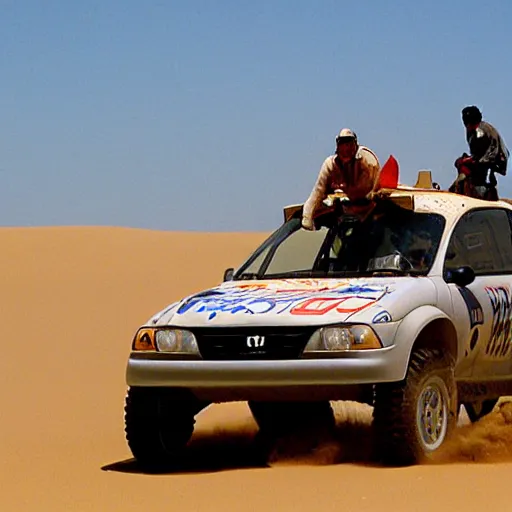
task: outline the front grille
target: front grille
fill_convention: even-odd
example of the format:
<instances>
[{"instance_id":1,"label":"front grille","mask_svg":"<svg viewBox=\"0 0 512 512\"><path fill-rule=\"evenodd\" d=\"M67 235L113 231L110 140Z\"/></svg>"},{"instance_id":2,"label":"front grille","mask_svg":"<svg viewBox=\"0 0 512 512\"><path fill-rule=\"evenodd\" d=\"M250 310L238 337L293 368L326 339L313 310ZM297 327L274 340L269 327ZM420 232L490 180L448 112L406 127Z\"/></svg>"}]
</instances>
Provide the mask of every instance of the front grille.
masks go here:
<instances>
[{"instance_id":1,"label":"front grille","mask_svg":"<svg viewBox=\"0 0 512 512\"><path fill-rule=\"evenodd\" d=\"M255 327L233 327L225 328L215 327L191 329L197 339L199 350L203 359L209 360L288 359L298 359L315 328L261 327Z\"/></svg>"}]
</instances>

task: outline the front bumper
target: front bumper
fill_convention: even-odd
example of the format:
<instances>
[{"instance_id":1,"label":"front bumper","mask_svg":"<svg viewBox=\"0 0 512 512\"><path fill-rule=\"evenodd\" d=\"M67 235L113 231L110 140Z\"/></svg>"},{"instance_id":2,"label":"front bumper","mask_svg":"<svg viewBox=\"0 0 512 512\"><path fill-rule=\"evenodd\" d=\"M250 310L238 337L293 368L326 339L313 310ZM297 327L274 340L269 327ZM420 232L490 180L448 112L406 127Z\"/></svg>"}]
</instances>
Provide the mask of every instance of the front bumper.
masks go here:
<instances>
[{"instance_id":1,"label":"front bumper","mask_svg":"<svg viewBox=\"0 0 512 512\"><path fill-rule=\"evenodd\" d=\"M250 388L254 389L297 386L301 387L336 386L398 381L404 378L408 360L394 345L383 349L354 352L348 352L340 357L321 359L267 360L179 360L166 358L164 354L153 354L149 356L142 352L130 354L126 372L126 381L129 386L185 387L191 389L239 388L244 389Z\"/></svg>"}]
</instances>

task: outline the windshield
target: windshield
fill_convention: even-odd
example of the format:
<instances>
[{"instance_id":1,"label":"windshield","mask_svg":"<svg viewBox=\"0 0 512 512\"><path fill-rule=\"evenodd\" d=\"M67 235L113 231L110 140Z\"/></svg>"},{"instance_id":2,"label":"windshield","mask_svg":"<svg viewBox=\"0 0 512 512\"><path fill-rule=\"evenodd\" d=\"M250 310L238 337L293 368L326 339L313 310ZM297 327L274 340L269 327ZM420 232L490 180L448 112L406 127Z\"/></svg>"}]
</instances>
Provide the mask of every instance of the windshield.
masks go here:
<instances>
[{"instance_id":1,"label":"windshield","mask_svg":"<svg viewBox=\"0 0 512 512\"><path fill-rule=\"evenodd\" d=\"M328 213L316 219L316 231L307 231L301 227L300 217L291 219L274 232L236 272L234 279L257 279L306 277L373 276L396 274L427 275L432 265L441 239L445 224L444 216L438 214L413 212L399 207L390 202L381 204L363 221L351 216Z\"/></svg>"}]
</instances>

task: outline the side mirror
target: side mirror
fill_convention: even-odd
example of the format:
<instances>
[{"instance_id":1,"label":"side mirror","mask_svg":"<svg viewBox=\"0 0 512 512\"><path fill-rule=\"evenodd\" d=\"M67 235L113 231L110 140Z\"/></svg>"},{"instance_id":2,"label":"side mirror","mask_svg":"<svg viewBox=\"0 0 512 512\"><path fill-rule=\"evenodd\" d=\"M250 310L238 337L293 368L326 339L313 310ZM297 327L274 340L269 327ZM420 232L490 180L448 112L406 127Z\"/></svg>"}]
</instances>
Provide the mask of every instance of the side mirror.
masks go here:
<instances>
[{"instance_id":1,"label":"side mirror","mask_svg":"<svg viewBox=\"0 0 512 512\"><path fill-rule=\"evenodd\" d=\"M475 273L473 269L469 266L463 266L449 271L449 277L448 281L453 283L461 287L464 287L472 283L475 279Z\"/></svg>"},{"instance_id":2,"label":"side mirror","mask_svg":"<svg viewBox=\"0 0 512 512\"><path fill-rule=\"evenodd\" d=\"M228 281L232 281L233 279L234 272L234 268L229 268L225 270L223 278L224 282Z\"/></svg>"}]
</instances>

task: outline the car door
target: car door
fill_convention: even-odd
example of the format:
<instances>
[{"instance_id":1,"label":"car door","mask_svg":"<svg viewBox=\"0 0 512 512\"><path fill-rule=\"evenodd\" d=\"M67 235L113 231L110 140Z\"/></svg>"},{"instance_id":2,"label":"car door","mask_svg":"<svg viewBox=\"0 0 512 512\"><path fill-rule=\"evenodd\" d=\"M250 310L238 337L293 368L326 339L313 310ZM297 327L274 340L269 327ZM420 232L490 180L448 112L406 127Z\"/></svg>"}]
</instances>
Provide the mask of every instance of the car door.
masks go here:
<instances>
[{"instance_id":1,"label":"car door","mask_svg":"<svg viewBox=\"0 0 512 512\"><path fill-rule=\"evenodd\" d=\"M460 344L458 348L463 350L462 367L471 368L470 375L476 379L510 374L512 367L512 338L511 333L512 299L512 232L509 211L503 208L492 207L475 209L467 213L460 219L453 232L447 249L445 263L445 276L452 270L465 265L469 266L475 271L475 281L464 288L451 283L449 285Z\"/></svg>"}]
</instances>

